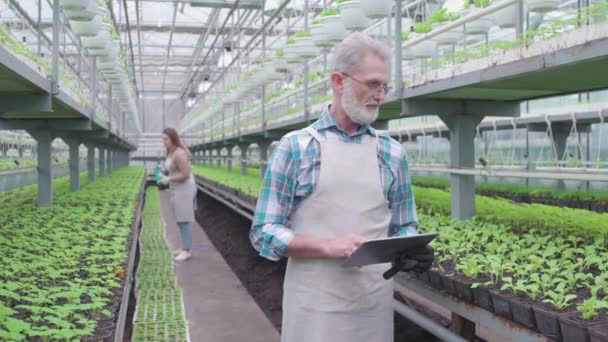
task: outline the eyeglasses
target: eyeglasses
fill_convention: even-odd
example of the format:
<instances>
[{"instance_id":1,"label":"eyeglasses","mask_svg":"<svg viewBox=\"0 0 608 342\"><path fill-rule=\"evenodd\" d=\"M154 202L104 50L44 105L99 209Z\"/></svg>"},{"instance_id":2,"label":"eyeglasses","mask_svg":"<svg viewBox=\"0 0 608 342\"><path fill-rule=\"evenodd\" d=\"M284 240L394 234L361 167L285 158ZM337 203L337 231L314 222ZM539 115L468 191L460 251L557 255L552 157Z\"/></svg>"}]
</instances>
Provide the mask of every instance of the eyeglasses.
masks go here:
<instances>
[{"instance_id":1,"label":"eyeglasses","mask_svg":"<svg viewBox=\"0 0 608 342\"><path fill-rule=\"evenodd\" d=\"M374 81L364 82L352 77L346 73L342 72L343 75L350 78L355 81L366 86L370 91L378 92L378 91L382 90L385 95L390 92L391 88L388 84L376 81Z\"/></svg>"}]
</instances>

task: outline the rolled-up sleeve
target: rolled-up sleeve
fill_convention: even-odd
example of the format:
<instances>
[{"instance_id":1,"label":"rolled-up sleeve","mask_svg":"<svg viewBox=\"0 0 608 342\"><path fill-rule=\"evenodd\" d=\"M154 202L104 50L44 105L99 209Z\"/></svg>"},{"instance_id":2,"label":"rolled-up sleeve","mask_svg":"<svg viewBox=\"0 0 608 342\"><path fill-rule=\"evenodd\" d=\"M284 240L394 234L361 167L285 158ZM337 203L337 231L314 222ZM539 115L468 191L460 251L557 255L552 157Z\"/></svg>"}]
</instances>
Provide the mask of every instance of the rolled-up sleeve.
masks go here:
<instances>
[{"instance_id":1,"label":"rolled-up sleeve","mask_svg":"<svg viewBox=\"0 0 608 342\"><path fill-rule=\"evenodd\" d=\"M395 179L389 191L389 204L392 214L392 219L389 228L389 235L394 236L417 235L417 231L418 221L416 211L415 203L408 166L407 157L404 149L402 149L400 159L395 174Z\"/></svg>"},{"instance_id":2,"label":"rolled-up sleeve","mask_svg":"<svg viewBox=\"0 0 608 342\"><path fill-rule=\"evenodd\" d=\"M286 226L289 213L292 207L296 183L294 171L294 156L289 135L281 139L272 154L264 177L263 186L260 192L249 237L252 244L262 257L272 260L279 260L284 254L294 235L293 231Z\"/></svg>"}]
</instances>

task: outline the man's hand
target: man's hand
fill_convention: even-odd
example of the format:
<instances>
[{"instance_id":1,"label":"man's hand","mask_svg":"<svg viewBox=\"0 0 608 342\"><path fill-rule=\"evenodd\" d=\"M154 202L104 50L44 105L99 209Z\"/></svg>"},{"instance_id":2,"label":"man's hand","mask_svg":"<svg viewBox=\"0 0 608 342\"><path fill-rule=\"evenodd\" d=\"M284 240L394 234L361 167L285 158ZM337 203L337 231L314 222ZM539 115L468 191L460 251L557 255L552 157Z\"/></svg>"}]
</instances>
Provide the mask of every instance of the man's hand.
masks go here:
<instances>
[{"instance_id":1,"label":"man's hand","mask_svg":"<svg viewBox=\"0 0 608 342\"><path fill-rule=\"evenodd\" d=\"M346 258L350 257L354 251L362 245L366 240L363 236L355 234L349 234L344 236L329 240L327 242L324 247L324 253L326 257L339 259Z\"/></svg>"},{"instance_id":2,"label":"man's hand","mask_svg":"<svg viewBox=\"0 0 608 342\"><path fill-rule=\"evenodd\" d=\"M427 271L431 266L434 259L434 253L433 248L427 245L423 248L408 251L399 257L399 262L404 265L403 271L412 271L416 273L423 273Z\"/></svg>"}]
</instances>

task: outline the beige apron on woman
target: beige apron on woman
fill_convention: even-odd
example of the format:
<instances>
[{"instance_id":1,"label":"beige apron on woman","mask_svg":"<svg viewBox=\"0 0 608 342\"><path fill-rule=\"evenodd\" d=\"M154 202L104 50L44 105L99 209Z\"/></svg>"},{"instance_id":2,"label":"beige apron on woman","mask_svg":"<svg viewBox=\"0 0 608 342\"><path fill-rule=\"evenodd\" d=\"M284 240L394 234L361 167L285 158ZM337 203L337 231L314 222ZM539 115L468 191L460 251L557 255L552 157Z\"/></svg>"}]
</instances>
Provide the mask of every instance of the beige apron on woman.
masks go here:
<instances>
[{"instance_id":1,"label":"beige apron on woman","mask_svg":"<svg viewBox=\"0 0 608 342\"><path fill-rule=\"evenodd\" d=\"M283 307L282 342L392 342L394 338L393 327L393 282L382 279L382 274L389 268L390 264L380 264L361 267L345 268L341 266L344 260L320 258L289 258L284 284ZM317 238L330 239L352 233L360 234L367 239L382 238L387 236L391 213L382 190L377 153L377 137L370 143L357 144L326 140L311 126L306 129L320 144L320 175L314 191L294 212L291 218L292 228L296 234L306 234Z\"/></svg>"},{"instance_id":2,"label":"beige apron on woman","mask_svg":"<svg viewBox=\"0 0 608 342\"><path fill-rule=\"evenodd\" d=\"M170 182L170 198L174 215L177 222L195 222L194 213L196 206L196 195L197 189L192 172L188 179L182 182ZM169 171L169 175L177 172L173 164L173 159L168 157L165 163L165 169Z\"/></svg>"}]
</instances>

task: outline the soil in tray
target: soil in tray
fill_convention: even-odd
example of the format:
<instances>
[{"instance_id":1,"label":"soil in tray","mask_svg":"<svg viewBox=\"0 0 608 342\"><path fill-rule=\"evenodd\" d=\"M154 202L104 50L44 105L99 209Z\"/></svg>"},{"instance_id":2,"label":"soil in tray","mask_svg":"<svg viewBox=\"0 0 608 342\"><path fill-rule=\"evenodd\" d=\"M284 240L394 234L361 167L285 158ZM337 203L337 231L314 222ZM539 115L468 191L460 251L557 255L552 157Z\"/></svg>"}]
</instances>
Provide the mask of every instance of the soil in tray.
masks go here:
<instances>
[{"instance_id":1,"label":"soil in tray","mask_svg":"<svg viewBox=\"0 0 608 342\"><path fill-rule=\"evenodd\" d=\"M260 257L250 244L248 235L252 222L232 212L218 202L199 192L196 218L206 232L213 244L221 254L259 306L276 328L280 331L282 315L282 288L286 265L285 258L280 262L273 262ZM437 341L435 337L398 314L395 314L395 342L408 341L426 342Z\"/></svg>"}]
</instances>

